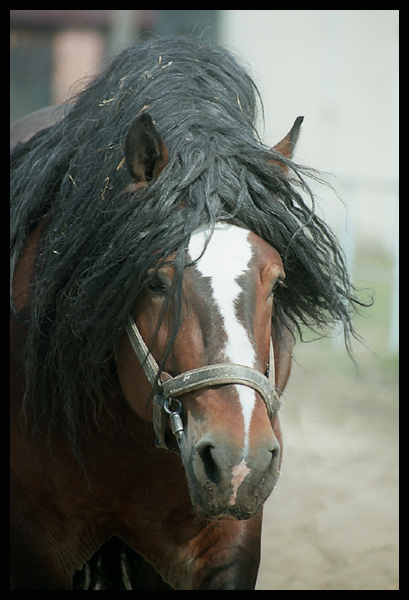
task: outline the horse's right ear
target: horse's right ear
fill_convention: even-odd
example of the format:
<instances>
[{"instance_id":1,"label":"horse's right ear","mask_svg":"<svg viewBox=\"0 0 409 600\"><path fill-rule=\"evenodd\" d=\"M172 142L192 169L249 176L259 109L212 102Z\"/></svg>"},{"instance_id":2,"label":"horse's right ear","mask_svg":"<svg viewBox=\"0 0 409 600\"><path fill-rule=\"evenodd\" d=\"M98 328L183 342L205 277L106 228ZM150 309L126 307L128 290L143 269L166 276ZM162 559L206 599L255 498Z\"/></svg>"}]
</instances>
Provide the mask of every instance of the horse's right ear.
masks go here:
<instances>
[{"instance_id":1,"label":"horse's right ear","mask_svg":"<svg viewBox=\"0 0 409 600\"><path fill-rule=\"evenodd\" d=\"M140 189L159 176L168 162L168 152L166 146L155 127L151 117L148 113L144 113L133 121L126 138L125 145L125 161L128 171L132 178L133 182L127 189L127 191L135 191Z\"/></svg>"}]
</instances>

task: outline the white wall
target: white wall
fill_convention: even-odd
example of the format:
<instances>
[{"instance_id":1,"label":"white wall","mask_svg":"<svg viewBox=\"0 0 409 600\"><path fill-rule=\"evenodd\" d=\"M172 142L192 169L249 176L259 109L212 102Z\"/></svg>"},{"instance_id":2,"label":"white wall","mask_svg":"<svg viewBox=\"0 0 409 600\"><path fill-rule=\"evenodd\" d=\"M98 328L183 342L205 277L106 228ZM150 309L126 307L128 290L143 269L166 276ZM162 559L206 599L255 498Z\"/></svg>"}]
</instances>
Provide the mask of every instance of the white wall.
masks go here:
<instances>
[{"instance_id":1,"label":"white wall","mask_svg":"<svg viewBox=\"0 0 409 600\"><path fill-rule=\"evenodd\" d=\"M398 11L394 10L233 10L222 12L222 42L248 64L262 95L265 111L265 128L259 128L265 142L272 145L285 135L298 115L306 116L295 160L309 166L333 173L340 179L338 187L349 207L348 228L356 243L378 245L383 250L392 251L395 232L398 141ZM342 237L345 232L345 212L340 203L329 200L323 191L323 209Z\"/></svg>"}]
</instances>

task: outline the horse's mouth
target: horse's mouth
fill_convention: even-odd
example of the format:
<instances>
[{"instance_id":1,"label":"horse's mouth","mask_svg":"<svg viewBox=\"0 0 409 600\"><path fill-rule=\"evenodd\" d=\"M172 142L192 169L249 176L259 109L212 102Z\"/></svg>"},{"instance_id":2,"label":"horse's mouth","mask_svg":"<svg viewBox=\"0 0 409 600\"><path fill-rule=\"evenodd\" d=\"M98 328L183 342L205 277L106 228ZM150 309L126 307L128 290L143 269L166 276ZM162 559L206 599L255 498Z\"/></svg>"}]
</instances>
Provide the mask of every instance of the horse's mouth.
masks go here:
<instances>
[{"instance_id":1,"label":"horse's mouth","mask_svg":"<svg viewBox=\"0 0 409 600\"><path fill-rule=\"evenodd\" d=\"M219 520L245 520L251 518L258 512L263 500L256 494L248 499L248 501L244 500L233 505L228 501L218 497L216 485L211 491L209 488L213 484L207 483L205 494L200 496L191 493L193 507L196 513L202 518L210 521Z\"/></svg>"}]
</instances>

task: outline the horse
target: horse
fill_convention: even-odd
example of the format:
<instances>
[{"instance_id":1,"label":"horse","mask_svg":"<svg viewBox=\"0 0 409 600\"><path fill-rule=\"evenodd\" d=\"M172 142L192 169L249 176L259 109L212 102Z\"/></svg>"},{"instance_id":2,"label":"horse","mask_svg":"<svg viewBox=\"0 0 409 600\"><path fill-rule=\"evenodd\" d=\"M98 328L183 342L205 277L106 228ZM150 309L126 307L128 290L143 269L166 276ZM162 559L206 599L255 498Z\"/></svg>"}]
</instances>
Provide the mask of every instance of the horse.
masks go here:
<instances>
[{"instance_id":1,"label":"horse","mask_svg":"<svg viewBox=\"0 0 409 600\"><path fill-rule=\"evenodd\" d=\"M305 326L325 326L340 320L347 336L353 333L351 313L358 303L336 237L314 212L313 195L304 178L310 172L291 160L303 118L298 118L287 136L273 148L263 146L254 128L258 92L250 76L226 49L187 38L155 39L125 50L67 106L48 109L27 119L13 134L11 162L11 443L11 589L254 589L259 565L263 505L279 477L283 446L278 410L289 375L295 333ZM299 190L299 186L311 198L311 207Z\"/></svg>"}]
</instances>

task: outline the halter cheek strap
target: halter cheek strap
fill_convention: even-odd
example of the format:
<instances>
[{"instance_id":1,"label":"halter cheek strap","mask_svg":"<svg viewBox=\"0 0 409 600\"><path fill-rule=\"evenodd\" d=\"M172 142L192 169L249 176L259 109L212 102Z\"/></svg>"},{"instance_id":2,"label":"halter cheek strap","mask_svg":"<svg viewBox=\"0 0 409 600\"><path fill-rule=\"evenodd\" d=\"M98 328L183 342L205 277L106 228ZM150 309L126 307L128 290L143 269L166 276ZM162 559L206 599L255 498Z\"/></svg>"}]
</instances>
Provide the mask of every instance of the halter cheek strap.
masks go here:
<instances>
[{"instance_id":1,"label":"halter cheek strap","mask_svg":"<svg viewBox=\"0 0 409 600\"><path fill-rule=\"evenodd\" d=\"M250 367L233 363L223 363L206 366L191 370L174 377L165 372L161 373L159 367L145 343L137 327L133 316L129 315L125 328L132 347L152 387L157 385L157 392L153 400L153 426L161 447L167 448L168 446L165 440L165 428L167 419L180 446L183 438L183 423L180 417L182 406L178 396L186 393L213 386L233 384L249 386L260 394L266 406L269 419L271 420L279 410L280 402L275 389L275 373L274 352L272 340L270 340L269 372L267 377L257 370Z\"/></svg>"}]
</instances>

